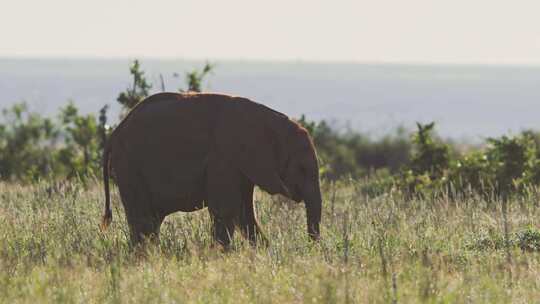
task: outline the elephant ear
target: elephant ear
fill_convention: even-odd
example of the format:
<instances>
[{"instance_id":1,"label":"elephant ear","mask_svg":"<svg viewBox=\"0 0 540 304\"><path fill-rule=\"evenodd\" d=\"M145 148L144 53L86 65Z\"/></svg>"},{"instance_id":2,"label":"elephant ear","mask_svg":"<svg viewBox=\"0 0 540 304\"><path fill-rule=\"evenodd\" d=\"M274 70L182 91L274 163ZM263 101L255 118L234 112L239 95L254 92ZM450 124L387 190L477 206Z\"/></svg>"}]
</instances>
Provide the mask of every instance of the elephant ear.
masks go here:
<instances>
[{"instance_id":1,"label":"elephant ear","mask_svg":"<svg viewBox=\"0 0 540 304\"><path fill-rule=\"evenodd\" d=\"M268 117L277 113L263 106L251 101L242 99L234 99L223 107L218 119L214 135L218 154L237 168L254 184L271 194L279 193L290 197L290 193L279 174L278 156L279 150L277 136L268 125L273 122Z\"/></svg>"}]
</instances>

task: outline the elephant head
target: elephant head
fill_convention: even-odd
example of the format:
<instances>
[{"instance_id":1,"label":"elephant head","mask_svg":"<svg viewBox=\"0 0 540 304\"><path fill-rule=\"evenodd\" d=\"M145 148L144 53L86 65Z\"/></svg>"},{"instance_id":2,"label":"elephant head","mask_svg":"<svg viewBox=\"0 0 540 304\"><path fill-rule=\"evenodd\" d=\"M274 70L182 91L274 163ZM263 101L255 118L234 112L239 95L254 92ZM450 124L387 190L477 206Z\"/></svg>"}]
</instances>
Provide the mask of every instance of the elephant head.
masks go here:
<instances>
[{"instance_id":1,"label":"elephant head","mask_svg":"<svg viewBox=\"0 0 540 304\"><path fill-rule=\"evenodd\" d=\"M287 158L282 166L283 173L279 175L283 177L283 180L289 191L289 197L297 202L304 201L306 206L308 234L314 239L318 239L320 235L319 226L321 215L321 209L322 201L319 180L319 168L317 158L313 144L306 130L295 124L290 129L288 144L286 147L289 153Z\"/></svg>"},{"instance_id":2,"label":"elephant head","mask_svg":"<svg viewBox=\"0 0 540 304\"><path fill-rule=\"evenodd\" d=\"M262 105L243 98L233 98L236 103L233 107L224 108L217 123L215 137L218 152L235 165L250 181L270 194L281 194L298 202L305 201L307 220L307 230L310 237L316 241L320 236L319 224L321 219L321 209L322 201L319 182L319 169L315 150L307 131L283 114L275 111Z\"/></svg>"}]
</instances>

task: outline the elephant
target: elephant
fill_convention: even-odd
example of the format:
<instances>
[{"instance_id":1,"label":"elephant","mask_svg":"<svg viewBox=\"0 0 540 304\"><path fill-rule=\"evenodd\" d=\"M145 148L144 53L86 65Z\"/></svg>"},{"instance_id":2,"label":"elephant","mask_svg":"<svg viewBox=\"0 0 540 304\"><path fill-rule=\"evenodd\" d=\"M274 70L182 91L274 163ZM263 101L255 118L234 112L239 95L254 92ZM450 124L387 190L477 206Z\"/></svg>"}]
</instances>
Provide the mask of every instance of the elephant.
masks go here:
<instances>
[{"instance_id":1,"label":"elephant","mask_svg":"<svg viewBox=\"0 0 540 304\"><path fill-rule=\"evenodd\" d=\"M103 157L103 179L105 194L105 209L101 226L105 230L112 220L110 201L109 178L113 176L118 187L130 232L130 241L136 245L148 238L159 238L160 226L166 216L177 211L189 212L208 208L211 217L214 240L225 247L229 246L236 226L250 243L256 244L258 240L267 241L257 222L253 202L254 185L271 194L280 194L298 202L304 201L307 215L307 233L312 240L319 240L322 202L319 178L319 167L315 149L308 132L297 123L283 114L261 104L245 98L215 93L171 93L165 92L153 95L138 103L119 124L110 135L105 145Z\"/></svg>"}]
</instances>

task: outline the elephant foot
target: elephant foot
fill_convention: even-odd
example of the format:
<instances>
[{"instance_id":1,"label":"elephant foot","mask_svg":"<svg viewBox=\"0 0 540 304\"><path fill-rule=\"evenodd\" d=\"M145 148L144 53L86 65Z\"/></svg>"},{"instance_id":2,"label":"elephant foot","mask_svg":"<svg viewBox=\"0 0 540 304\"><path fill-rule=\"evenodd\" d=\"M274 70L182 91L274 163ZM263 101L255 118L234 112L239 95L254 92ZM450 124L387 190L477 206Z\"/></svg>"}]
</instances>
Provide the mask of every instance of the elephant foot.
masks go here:
<instances>
[{"instance_id":1,"label":"elephant foot","mask_svg":"<svg viewBox=\"0 0 540 304\"><path fill-rule=\"evenodd\" d=\"M234 223L232 219L227 219L215 217L213 219L213 236L215 241L223 247L225 251L229 251L231 248L231 244L234 234Z\"/></svg>"},{"instance_id":2,"label":"elephant foot","mask_svg":"<svg viewBox=\"0 0 540 304\"><path fill-rule=\"evenodd\" d=\"M157 245L160 243L159 236L160 228L164 218L163 216L134 216L130 215L128 218L128 224L130 228L130 238L132 247L144 247L148 244Z\"/></svg>"}]
</instances>

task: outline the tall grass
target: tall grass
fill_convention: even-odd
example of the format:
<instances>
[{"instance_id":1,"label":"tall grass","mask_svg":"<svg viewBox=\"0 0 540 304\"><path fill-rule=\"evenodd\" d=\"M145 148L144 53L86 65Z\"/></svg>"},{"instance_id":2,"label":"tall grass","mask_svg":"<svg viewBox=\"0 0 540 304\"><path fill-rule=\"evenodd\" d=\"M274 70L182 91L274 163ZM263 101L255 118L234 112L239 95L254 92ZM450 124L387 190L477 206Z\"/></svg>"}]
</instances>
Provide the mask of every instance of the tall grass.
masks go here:
<instances>
[{"instance_id":1,"label":"tall grass","mask_svg":"<svg viewBox=\"0 0 540 304\"><path fill-rule=\"evenodd\" d=\"M57 188L45 183L30 185L0 184L0 302L9 303L283 303L404 303L409 302L466 303L530 303L540 299L540 256L539 209L533 197L509 201L503 216L502 204L473 196L456 201L444 197L434 200L404 200L397 195L389 194L371 198L362 194L360 185L350 180L323 184L324 206L321 243L312 245L307 238L303 205L259 192L255 194L258 217L271 242L270 247L253 248L237 234L233 251L225 252L213 245L210 234L210 222L207 211L173 214L164 223L159 247L150 246L143 250L130 250L123 212L117 196L113 196L113 203L116 207L113 224L104 234L98 229L102 208L102 191L96 182L86 187L76 182Z\"/></svg>"}]
</instances>

